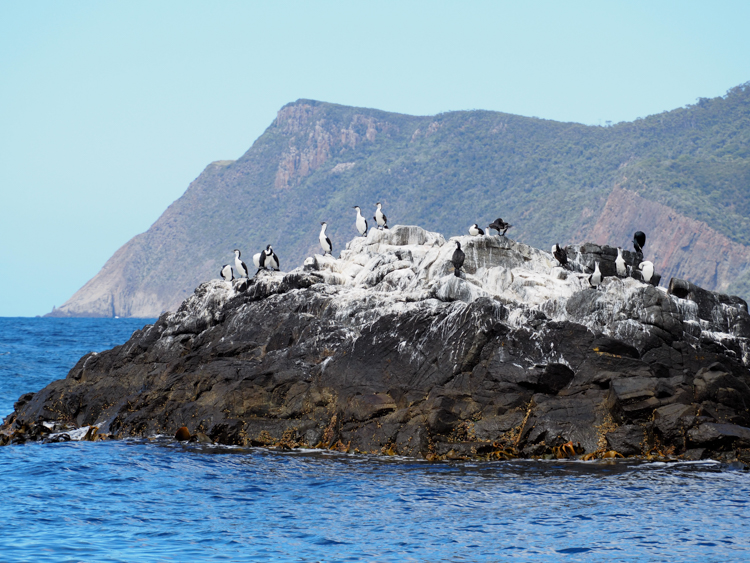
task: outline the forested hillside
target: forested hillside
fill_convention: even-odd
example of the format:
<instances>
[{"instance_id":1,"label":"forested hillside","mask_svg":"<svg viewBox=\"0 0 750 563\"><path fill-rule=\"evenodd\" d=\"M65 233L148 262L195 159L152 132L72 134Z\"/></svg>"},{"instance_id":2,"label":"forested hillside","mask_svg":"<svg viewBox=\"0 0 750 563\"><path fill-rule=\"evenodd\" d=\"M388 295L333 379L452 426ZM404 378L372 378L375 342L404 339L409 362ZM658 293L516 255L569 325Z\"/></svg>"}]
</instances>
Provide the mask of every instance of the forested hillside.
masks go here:
<instances>
[{"instance_id":1,"label":"forested hillside","mask_svg":"<svg viewBox=\"0 0 750 563\"><path fill-rule=\"evenodd\" d=\"M153 316L176 305L202 281L217 276L221 264L232 262L232 248L241 248L247 260L268 243L273 245L284 269L292 269L318 249L319 221L326 220L336 253L355 235L353 205L359 205L370 218L376 201L382 202L390 224L414 224L449 235L463 234L474 221L484 226L499 216L514 224L508 236L541 248L589 240L628 247L633 230L644 230L649 238L645 253L666 276L683 277L711 289L750 295L750 87L749 83L731 89L724 97L700 100L697 104L630 122L604 127L558 122L487 111L450 112L435 116L417 117L305 100L286 105L263 135L237 160L212 163L146 233L136 236L112 257L100 272L54 315Z\"/></svg>"}]
</instances>

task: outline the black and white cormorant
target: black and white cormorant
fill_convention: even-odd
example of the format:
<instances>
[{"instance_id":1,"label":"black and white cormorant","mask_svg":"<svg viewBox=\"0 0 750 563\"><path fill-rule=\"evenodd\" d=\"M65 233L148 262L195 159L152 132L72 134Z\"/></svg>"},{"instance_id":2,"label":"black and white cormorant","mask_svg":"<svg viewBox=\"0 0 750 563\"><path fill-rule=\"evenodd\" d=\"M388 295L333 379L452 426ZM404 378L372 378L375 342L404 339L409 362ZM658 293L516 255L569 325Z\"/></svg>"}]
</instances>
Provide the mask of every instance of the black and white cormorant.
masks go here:
<instances>
[{"instance_id":1,"label":"black and white cormorant","mask_svg":"<svg viewBox=\"0 0 750 563\"><path fill-rule=\"evenodd\" d=\"M386 216L382 213L382 205L379 201L376 205L376 209L374 219L379 229L386 229L388 228L387 224L387 220Z\"/></svg>"},{"instance_id":2,"label":"black and white cormorant","mask_svg":"<svg viewBox=\"0 0 750 563\"><path fill-rule=\"evenodd\" d=\"M655 268L653 262L649 261L643 261L638 265L638 269L641 271L642 277L644 282L648 283L652 283L652 279L654 275Z\"/></svg>"},{"instance_id":3,"label":"black and white cormorant","mask_svg":"<svg viewBox=\"0 0 750 563\"><path fill-rule=\"evenodd\" d=\"M615 261L617 275L620 277L626 277L627 273L627 265L623 257L622 253L622 249L617 247L618 255Z\"/></svg>"},{"instance_id":4,"label":"black and white cormorant","mask_svg":"<svg viewBox=\"0 0 750 563\"><path fill-rule=\"evenodd\" d=\"M502 218L498 218L492 223L488 227L488 229L493 229L497 231L499 235L505 236L507 230L513 226L503 221Z\"/></svg>"},{"instance_id":5,"label":"black and white cormorant","mask_svg":"<svg viewBox=\"0 0 750 563\"><path fill-rule=\"evenodd\" d=\"M223 265L221 270L220 271L220 276L226 281L230 281L234 280L233 270L231 266L228 264L224 265Z\"/></svg>"},{"instance_id":6,"label":"black and white cormorant","mask_svg":"<svg viewBox=\"0 0 750 563\"><path fill-rule=\"evenodd\" d=\"M469 227L469 234L473 236L484 235L484 230L482 230L476 223Z\"/></svg>"},{"instance_id":7,"label":"black and white cormorant","mask_svg":"<svg viewBox=\"0 0 750 563\"><path fill-rule=\"evenodd\" d=\"M646 239L646 235L642 231L638 231L634 233L633 244L636 253L642 253L642 250L645 245Z\"/></svg>"},{"instance_id":8,"label":"black and white cormorant","mask_svg":"<svg viewBox=\"0 0 750 563\"><path fill-rule=\"evenodd\" d=\"M464 263L465 257L465 253L461 249L460 241L456 241L456 249L452 256L451 261L454 267L454 272L455 276L460 277L460 270Z\"/></svg>"},{"instance_id":9,"label":"black and white cormorant","mask_svg":"<svg viewBox=\"0 0 750 563\"><path fill-rule=\"evenodd\" d=\"M280 266L278 257L273 251L272 246L268 245L266 249L261 254L259 261L259 267L271 270L279 271Z\"/></svg>"},{"instance_id":10,"label":"black and white cormorant","mask_svg":"<svg viewBox=\"0 0 750 563\"><path fill-rule=\"evenodd\" d=\"M368 227L366 219L362 216L361 211L359 206L354 206L354 208L357 212L356 222L356 227L361 236L366 236L367 234Z\"/></svg>"},{"instance_id":11,"label":"black and white cormorant","mask_svg":"<svg viewBox=\"0 0 750 563\"><path fill-rule=\"evenodd\" d=\"M332 253L332 243L330 239L326 234L327 222L321 222L322 227L319 236L320 245L324 251L324 255Z\"/></svg>"},{"instance_id":12,"label":"black and white cormorant","mask_svg":"<svg viewBox=\"0 0 750 563\"><path fill-rule=\"evenodd\" d=\"M593 273L589 278L589 282L591 286L598 289L602 282L602 275L599 269L599 264L598 260L595 264L595 269Z\"/></svg>"},{"instance_id":13,"label":"black and white cormorant","mask_svg":"<svg viewBox=\"0 0 750 563\"><path fill-rule=\"evenodd\" d=\"M235 256L235 267L237 271L240 278L245 277L249 277L247 265L241 260L241 254L240 250L236 249L234 250Z\"/></svg>"},{"instance_id":14,"label":"black and white cormorant","mask_svg":"<svg viewBox=\"0 0 750 563\"><path fill-rule=\"evenodd\" d=\"M559 262L561 266L565 266L568 262L567 251L562 247L558 244L554 244L552 248L552 253L555 259Z\"/></svg>"}]
</instances>

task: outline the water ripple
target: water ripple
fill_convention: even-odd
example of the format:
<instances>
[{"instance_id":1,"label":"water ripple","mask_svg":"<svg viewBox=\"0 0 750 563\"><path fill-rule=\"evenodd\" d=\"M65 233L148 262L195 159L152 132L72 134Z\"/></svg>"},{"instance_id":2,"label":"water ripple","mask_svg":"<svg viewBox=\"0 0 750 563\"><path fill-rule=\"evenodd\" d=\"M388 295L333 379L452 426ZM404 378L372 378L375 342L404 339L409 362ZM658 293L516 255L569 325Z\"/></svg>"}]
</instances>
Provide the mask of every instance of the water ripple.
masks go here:
<instances>
[{"instance_id":1,"label":"water ripple","mask_svg":"<svg viewBox=\"0 0 750 563\"><path fill-rule=\"evenodd\" d=\"M749 496L750 474L710 462L644 464L628 460L597 463L516 461L484 463L430 463L410 459L344 455L333 452L272 452L264 449L182 445L165 440L91 443L28 444L0 449L3 527L0 561L76 562L205 561L659 561L737 561L750 559ZM0 319L0 414L9 413L17 396L64 376L82 354L123 342L142 322L120 319Z\"/></svg>"}]
</instances>

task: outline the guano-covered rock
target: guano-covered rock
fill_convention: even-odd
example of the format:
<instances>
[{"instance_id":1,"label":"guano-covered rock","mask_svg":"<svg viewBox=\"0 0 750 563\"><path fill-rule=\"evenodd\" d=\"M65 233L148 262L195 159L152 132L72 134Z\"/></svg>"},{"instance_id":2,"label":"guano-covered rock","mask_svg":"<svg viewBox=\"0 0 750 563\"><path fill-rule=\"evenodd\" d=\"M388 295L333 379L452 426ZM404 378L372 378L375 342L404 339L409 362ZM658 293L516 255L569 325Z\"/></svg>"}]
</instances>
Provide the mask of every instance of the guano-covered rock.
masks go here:
<instances>
[{"instance_id":1,"label":"guano-covered rock","mask_svg":"<svg viewBox=\"0 0 750 563\"><path fill-rule=\"evenodd\" d=\"M66 378L21 398L0 430L5 442L52 438L87 427L98 429L91 437L174 435L177 430L225 444L323 447L345 451L455 459L470 458L497 459L520 456L585 457L626 455L746 458L750 442L750 380L748 376L750 319L744 300L716 294L674 278L667 289L614 275L616 249L589 244L568 247L569 266L562 269L550 254L501 236L458 237L467 259L458 278L449 260L455 246L441 235L411 226L399 226L353 239L339 257L315 255L291 272L262 272L248 282L213 280L203 284L173 313L167 313L114 349L82 357ZM596 261L605 277L599 290L590 287L587 279ZM634 267L636 255L624 251L626 262Z\"/></svg>"}]
</instances>

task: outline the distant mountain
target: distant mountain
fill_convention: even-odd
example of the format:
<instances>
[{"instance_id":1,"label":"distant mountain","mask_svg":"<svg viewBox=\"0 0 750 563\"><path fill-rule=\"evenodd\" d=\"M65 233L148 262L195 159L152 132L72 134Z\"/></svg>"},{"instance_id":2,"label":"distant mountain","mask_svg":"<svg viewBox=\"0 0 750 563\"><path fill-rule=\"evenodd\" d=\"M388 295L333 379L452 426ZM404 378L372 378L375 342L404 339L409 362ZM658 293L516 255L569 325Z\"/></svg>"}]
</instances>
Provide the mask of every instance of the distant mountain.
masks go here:
<instances>
[{"instance_id":1,"label":"distant mountain","mask_svg":"<svg viewBox=\"0 0 750 563\"><path fill-rule=\"evenodd\" d=\"M369 218L380 200L391 224L413 224L448 235L465 234L472 222L486 225L499 216L513 224L508 236L544 249L555 243L593 242L631 248L632 232L643 229L648 235L644 258L653 260L666 282L674 275L710 289L750 295L750 82L719 97L643 119L607 127L565 123L487 111L466 111L419 117L300 99L281 108L274 122L239 160L212 162L150 228L121 247L97 274L52 316L154 316L174 308L201 282L217 276L222 264L233 262L233 248L241 248L246 262L265 245L272 244L284 269L292 269L318 249L320 221L327 220L335 254L356 234L353 205L359 205Z\"/></svg>"}]
</instances>

